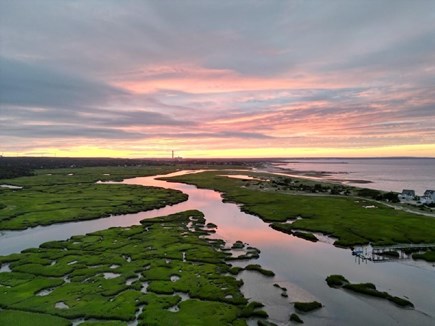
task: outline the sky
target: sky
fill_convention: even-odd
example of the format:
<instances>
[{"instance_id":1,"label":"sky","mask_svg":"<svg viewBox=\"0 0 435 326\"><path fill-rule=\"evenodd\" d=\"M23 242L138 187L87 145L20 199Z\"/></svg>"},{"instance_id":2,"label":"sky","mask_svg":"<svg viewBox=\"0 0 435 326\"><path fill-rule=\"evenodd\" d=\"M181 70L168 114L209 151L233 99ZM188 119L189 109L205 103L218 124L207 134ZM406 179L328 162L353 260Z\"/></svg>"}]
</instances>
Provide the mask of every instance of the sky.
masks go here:
<instances>
[{"instance_id":1,"label":"sky","mask_svg":"<svg viewBox=\"0 0 435 326\"><path fill-rule=\"evenodd\" d=\"M170 157L172 150L181 157L216 157L435 156L435 0L368 0L208 1L204 0L114 1L109 0L51 1L0 0L0 154L26 156Z\"/></svg>"}]
</instances>

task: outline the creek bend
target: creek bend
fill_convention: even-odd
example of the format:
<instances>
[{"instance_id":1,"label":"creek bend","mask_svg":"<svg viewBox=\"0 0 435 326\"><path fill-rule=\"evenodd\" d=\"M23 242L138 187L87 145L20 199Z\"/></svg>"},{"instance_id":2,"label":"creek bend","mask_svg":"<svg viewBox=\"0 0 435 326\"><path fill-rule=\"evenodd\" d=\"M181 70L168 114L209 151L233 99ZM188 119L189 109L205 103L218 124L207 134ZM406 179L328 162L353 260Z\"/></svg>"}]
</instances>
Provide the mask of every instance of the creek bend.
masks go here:
<instances>
[{"instance_id":1,"label":"creek bend","mask_svg":"<svg viewBox=\"0 0 435 326\"><path fill-rule=\"evenodd\" d=\"M54 240L63 240L75 235L79 235L112 227L126 227L139 224L140 220L174 213L190 209L197 209L203 212L207 221L217 225L215 237L220 238L230 243L240 240L261 250L260 259L247 262L230 262L234 265L243 266L249 263L257 263L275 272L275 277L266 277L253 271L244 271L237 277L243 279L244 284L241 290L246 297L263 303L271 321L281 325L287 325L289 316L293 309L291 302L298 301L320 301L325 307L309 314L300 314L307 325L435 325L435 270L428 264L420 266L396 262L376 263L357 263L348 249L340 249L323 242L314 243L273 230L259 218L242 212L237 204L222 202L221 194L213 190L199 189L194 186L157 180L160 176L126 179L121 183L168 188L179 190L189 195L189 200L175 205L140 213L111 216L94 220L66 223L28 229L23 231L8 231L0 233L0 254L4 255L39 246L43 242ZM327 286L325 279L329 274L341 274L353 282L372 282L381 290L400 297L408 297L415 305L415 310L402 309L386 301L353 294L340 289L332 289ZM282 297L280 289L273 286L274 282L287 289L288 298ZM181 171L163 176L168 177L201 171Z\"/></svg>"}]
</instances>

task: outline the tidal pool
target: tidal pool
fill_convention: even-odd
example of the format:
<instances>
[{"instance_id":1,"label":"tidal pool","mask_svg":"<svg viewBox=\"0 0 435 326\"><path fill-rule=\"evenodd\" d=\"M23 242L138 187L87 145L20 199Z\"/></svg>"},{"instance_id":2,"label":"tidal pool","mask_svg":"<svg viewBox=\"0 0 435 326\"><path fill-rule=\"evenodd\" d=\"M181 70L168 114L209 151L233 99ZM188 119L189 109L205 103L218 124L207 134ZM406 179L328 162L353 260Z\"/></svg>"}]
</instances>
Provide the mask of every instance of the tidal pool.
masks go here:
<instances>
[{"instance_id":1,"label":"tidal pool","mask_svg":"<svg viewBox=\"0 0 435 326\"><path fill-rule=\"evenodd\" d=\"M1 183L0 188L16 189L22 189L22 187L11 185L6 184L2 184Z\"/></svg>"},{"instance_id":2,"label":"tidal pool","mask_svg":"<svg viewBox=\"0 0 435 326\"><path fill-rule=\"evenodd\" d=\"M428 263L392 262L376 263L362 261L351 255L350 249L339 249L326 242L314 243L288 235L272 229L269 225L257 217L242 212L237 204L223 202L220 194L214 190L198 189L194 186L157 180L160 176L127 179L122 183L169 188L180 190L189 195L189 201L142 213L113 216L96 220L67 223L29 229L22 231L9 231L0 233L0 254L7 254L20 251L26 248L35 247L46 241L66 239L73 235L83 234L116 226L128 226L138 224L140 220L157 216L166 215L190 209L197 209L203 212L207 221L218 225L213 237L220 238L231 244L239 240L261 250L260 258L254 261L236 261L230 263L242 267L250 263L260 264L266 269L272 270L277 274L273 277L266 277L254 271L244 271L238 277L244 280L242 291L247 298L264 303L271 321L281 325L287 325L290 314L294 311L292 301L318 301L324 304L323 308L307 314L300 313L301 318L310 325L435 325L435 268ZM341 289L332 289L327 286L325 279L329 274L342 274L353 283L373 282L379 290L388 292L395 296L408 298L415 306L415 310L402 309L388 302L351 293ZM282 290L272 285L276 284L287 289L288 298L281 296ZM175 176L193 171L181 171L164 176Z\"/></svg>"},{"instance_id":3,"label":"tidal pool","mask_svg":"<svg viewBox=\"0 0 435 326\"><path fill-rule=\"evenodd\" d=\"M246 175L236 175L230 174L226 174L224 175L220 175L222 176L236 179L247 180L256 180L260 181L263 179L261 179Z\"/></svg>"}]
</instances>

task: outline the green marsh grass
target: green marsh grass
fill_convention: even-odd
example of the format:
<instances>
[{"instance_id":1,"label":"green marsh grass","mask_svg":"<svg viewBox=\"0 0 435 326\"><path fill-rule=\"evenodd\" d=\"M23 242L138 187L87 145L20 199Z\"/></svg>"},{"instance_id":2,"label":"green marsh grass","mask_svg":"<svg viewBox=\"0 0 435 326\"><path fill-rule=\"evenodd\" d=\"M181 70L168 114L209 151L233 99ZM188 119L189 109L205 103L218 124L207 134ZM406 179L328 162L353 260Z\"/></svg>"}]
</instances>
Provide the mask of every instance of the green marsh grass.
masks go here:
<instances>
[{"instance_id":1,"label":"green marsh grass","mask_svg":"<svg viewBox=\"0 0 435 326\"><path fill-rule=\"evenodd\" d=\"M168 167L130 168L107 167L109 168L100 168L39 170L37 176L23 177L0 181L24 187L18 190L8 189L0 189L0 230L18 230L41 225L48 225L56 223L95 219L112 215L132 213L158 208L178 203L187 200L187 196L180 191L151 187L146 187L134 185L112 184L94 184L99 180L114 180L119 181L125 178L141 175L150 175L172 171Z\"/></svg>"},{"instance_id":2,"label":"green marsh grass","mask_svg":"<svg viewBox=\"0 0 435 326\"><path fill-rule=\"evenodd\" d=\"M225 261L226 255L195 231L189 231L188 224L204 225L205 219L200 211L187 211L163 217L143 220L142 225L122 228L112 228L86 235L73 237L68 240L47 242L38 248L27 249L21 253L0 257L0 264L9 264L11 272L0 273L0 320L2 325L15 325L12 320L33 320L48 324L69 325L70 321L77 318L94 319L98 322L106 321L114 325L122 325L133 320L140 307L144 309L138 319L139 325L195 325L199 324L220 325L225 324L246 325L246 318L253 316L266 318L267 314L260 309L262 305L258 303L249 303L239 290L243 283L229 274L231 267ZM182 302L179 291L188 295L188 299ZM60 309L55 306L62 301L68 308ZM175 306L179 307L177 312L168 310ZM49 289L48 294L40 295L41 291Z\"/></svg>"},{"instance_id":3,"label":"green marsh grass","mask_svg":"<svg viewBox=\"0 0 435 326\"><path fill-rule=\"evenodd\" d=\"M402 211L377 203L375 208L367 209L365 200L350 196L338 196L291 194L268 191L250 188L250 184L257 184L262 182L241 180L221 176L223 172L205 172L168 178L169 181L193 184L201 188L213 189L223 193L224 201L239 203L243 211L258 216L270 224L275 229L288 233L298 229L313 232L318 232L338 238L334 245L341 246L350 246L362 244L386 245L398 243L435 243L435 219ZM291 224L285 222L302 216ZM267 184L267 180L261 183Z\"/></svg>"}]
</instances>

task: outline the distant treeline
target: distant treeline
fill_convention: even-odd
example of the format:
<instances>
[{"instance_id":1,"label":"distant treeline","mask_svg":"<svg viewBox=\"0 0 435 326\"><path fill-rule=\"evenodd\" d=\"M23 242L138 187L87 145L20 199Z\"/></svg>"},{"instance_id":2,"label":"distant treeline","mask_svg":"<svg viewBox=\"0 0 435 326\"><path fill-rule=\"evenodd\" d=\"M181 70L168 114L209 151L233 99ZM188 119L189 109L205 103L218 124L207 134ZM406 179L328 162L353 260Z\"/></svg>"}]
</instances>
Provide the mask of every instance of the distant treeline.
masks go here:
<instances>
[{"instance_id":1,"label":"distant treeline","mask_svg":"<svg viewBox=\"0 0 435 326\"><path fill-rule=\"evenodd\" d=\"M233 165L250 166L263 163L267 160L257 159L135 159L113 158L73 158L51 157L0 157L0 179L6 179L24 176L29 176L34 175L34 171L38 169L71 168L106 166L127 166L150 165L172 165L177 164L185 166L194 165Z\"/></svg>"}]
</instances>

